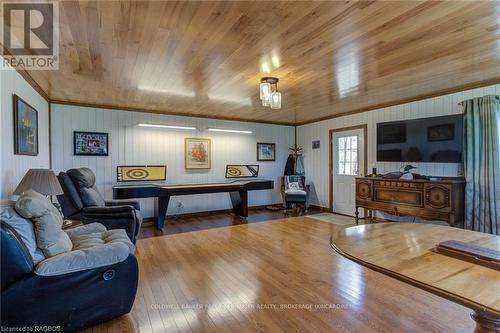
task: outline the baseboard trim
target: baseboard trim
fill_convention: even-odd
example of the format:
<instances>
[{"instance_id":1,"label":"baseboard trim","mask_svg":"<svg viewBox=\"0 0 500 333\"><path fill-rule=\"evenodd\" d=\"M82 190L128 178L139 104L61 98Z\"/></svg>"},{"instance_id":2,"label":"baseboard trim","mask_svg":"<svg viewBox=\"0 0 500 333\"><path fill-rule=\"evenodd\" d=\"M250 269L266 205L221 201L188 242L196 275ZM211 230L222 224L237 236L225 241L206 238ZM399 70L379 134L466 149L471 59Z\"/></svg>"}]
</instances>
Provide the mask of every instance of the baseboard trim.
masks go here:
<instances>
[{"instance_id":1,"label":"baseboard trim","mask_svg":"<svg viewBox=\"0 0 500 333\"><path fill-rule=\"evenodd\" d=\"M321 211L322 212L330 212L329 208L321 206L315 205L309 205L310 208L313 208Z\"/></svg>"},{"instance_id":2,"label":"baseboard trim","mask_svg":"<svg viewBox=\"0 0 500 333\"><path fill-rule=\"evenodd\" d=\"M223 214L232 213L232 209L222 209L218 210L206 211L187 213L170 215L166 215L166 219L173 220L171 219L187 218L191 218L202 217L211 215L216 214ZM254 206L248 207L249 211L254 211L264 209L269 206L282 207L282 203L271 204ZM154 217L148 217L143 219L143 224L150 224L154 222L156 218Z\"/></svg>"}]
</instances>

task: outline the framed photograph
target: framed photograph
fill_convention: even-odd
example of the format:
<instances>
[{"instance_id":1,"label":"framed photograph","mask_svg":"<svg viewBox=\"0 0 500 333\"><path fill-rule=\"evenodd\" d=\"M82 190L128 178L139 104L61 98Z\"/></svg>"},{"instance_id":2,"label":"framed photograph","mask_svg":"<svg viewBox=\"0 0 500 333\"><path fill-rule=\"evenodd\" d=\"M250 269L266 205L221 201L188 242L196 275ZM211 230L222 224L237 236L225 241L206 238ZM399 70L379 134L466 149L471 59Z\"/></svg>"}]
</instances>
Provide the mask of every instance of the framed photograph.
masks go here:
<instances>
[{"instance_id":1,"label":"framed photograph","mask_svg":"<svg viewBox=\"0 0 500 333\"><path fill-rule=\"evenodd\" d=\"M447 141L454 140L455 136L455 125L453 124L445 124L441 125L431 126L427 128L427 138L429 142L438 141Z\"/></svg>"},{"instance_id":2,"label":"framed photograph","mask_svg":"<svg viewBox=\"0 0 500 333\"><path fill-rule=\"evenodd\" d=\"M254 178L258 177L259 169L259 165L226 165L226 169L225 178Z\"/></svg>"},{"instance_id":3,"label":"framed photograph","mask_svg":"<svg viewBox=\"0 0 500 333\"><path fill-rule=\"evenodd\" d=\"M145 181L166 181L166 172L167 168L166 165L143 165L141 166L117 166L117 182L122 182Z\"/></svg>"},{"instance_id":4,"label":"framed photograph","mask_svg":"<svg viewBox=\"0 0 500 333\"><path fill-rule=\"evenodd\" d=\"M312 149L319 149L320 147L320 140L316 140L312 141Z\"/></svg>"},{"instance_id":5,"label":"framed photograph","mask_svg":"<svg viewBox=\"0 0 500 333\"><path fill-rule=\"evenodd\" d=\"M185 138L185 169L211 169L211 139L195 138Z\"/></svg>"},{"instance_id":6,"label":"framed photograph","mask_svg":"<svg viewBox=\"0 0 500 333\"><path fill-rule=\"evenodd\" d=\"M257 161L275 161L276 157L276 144L274 143L257 143Z\"/></svg>"},{"instance_id":7,"label":"framed photograph","mask_svg":"<svg viewBox=\"0 0 500 333\"><path fill-rule=\"evenodd\" d=\"M108 139L108 133L92 132L88 132L74 131L74 155L89 156L108 156L108 148L109 144Z\"/></svg>"},{"instance_id":8,"label":"framed photograph","mask_svg":"<svg viewBox=\"0 0 500 333\"><path fill-rule=\"evenodd\" d=\"M13 97L13 107L14 113L13 117L14 121L14 153L17 155L23 155L38 156L38 111L35 109L18 96L14 94Z\"/></svg>"}]
</instances>

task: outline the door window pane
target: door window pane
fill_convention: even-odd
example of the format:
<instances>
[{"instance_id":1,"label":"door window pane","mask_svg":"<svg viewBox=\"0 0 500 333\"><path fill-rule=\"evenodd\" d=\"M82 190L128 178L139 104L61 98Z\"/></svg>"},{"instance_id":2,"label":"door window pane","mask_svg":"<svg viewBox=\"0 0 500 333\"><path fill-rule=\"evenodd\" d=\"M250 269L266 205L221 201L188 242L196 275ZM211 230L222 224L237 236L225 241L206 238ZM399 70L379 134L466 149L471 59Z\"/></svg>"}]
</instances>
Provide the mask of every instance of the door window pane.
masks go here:
<instances>
[{"instance_id":1,"label":"door window pane","mask_svg":"<svg viewBox=\"0 0 500 333\"><path fill-rule=\"evenodd\" d=\"M358 175L358 135L352 136L338 137L337 142L337 147L338 175L350 175L354 176Z\"/></svg>"}]
</instances>

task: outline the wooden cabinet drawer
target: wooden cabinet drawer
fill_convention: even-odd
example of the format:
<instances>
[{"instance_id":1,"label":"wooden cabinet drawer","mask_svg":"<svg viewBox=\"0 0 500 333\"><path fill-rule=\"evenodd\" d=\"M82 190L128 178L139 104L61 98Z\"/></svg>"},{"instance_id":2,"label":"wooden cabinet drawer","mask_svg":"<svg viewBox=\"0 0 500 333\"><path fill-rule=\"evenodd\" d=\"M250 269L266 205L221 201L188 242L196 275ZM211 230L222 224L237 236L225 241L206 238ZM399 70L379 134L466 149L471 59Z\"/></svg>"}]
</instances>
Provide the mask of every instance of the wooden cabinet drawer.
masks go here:
<instances>
[{"instance_id":1,"label":"wooden cabinet drawer","mask_svg":"<svg viewBox=\"0 0 500 333\"><path fill-rule=\"evenodd\" d=\"M446 184L426 184L425 189L425 207L433 210L450 211L451 209L451 195L450 197L451 190L451 186Z\"/></svg>"},{"instance_id":2,"label":"wooden cabinet drawer","mask_svg":"<svg viewBox=\"0 0 500 333\"><path fill-rule=\"evenodd\" d=\"M371 181L363 180L356 180L356 199L359 200L372 200L372 183Z\"/></svg>"},{"instance_id":3,"label":"wooden cabinet drawer","mask_svg":"<svg viewBox=\"0 0 500 333\"><path fill-rule=\"evenodd\" d=\"M423 183L414 182L410 182L402 180L378 180L376 181L375 182L375 187L392 188L413 189L423 189L424 185Z\"/></svg>"},{"instance_id":4,"label":"wooden cabinet drawer","mask_svg":"<svg viewBox=\"0 0 500 333\"><path fill-rule=\"evenodd\" d=\"M423 207L423 199L422 192L416 191L403 190L399 190L379 188L375 188L374 200L380 202L385 202L393 204L401 204L416 207Z\"/></svg>"}]
</instances>

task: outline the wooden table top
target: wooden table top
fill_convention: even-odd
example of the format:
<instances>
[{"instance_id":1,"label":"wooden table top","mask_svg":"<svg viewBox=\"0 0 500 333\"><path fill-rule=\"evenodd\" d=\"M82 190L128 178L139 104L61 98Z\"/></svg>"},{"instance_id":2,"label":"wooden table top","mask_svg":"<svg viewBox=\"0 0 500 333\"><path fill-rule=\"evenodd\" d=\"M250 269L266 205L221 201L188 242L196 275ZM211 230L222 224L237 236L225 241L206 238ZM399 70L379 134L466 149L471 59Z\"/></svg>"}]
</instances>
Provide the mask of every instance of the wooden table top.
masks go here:
<instances>
[{"instance_id":1,"label":"wooden table top","mask_svg":"<svg viewBox=\"0 0 500 333\"><path fill-rule=\"evenodd\" d=\"M432 250L438 243L448 240L459 240L491 249L500 250L500 236L437 225L409 223L378 223L351 227L340 230L336 229L332 231L331 244L334 249L348 258L373 269L399 279L473 309L490 313L500 315L500 272L496 270L436 253Z\"/></svg>"}]
</instances>

